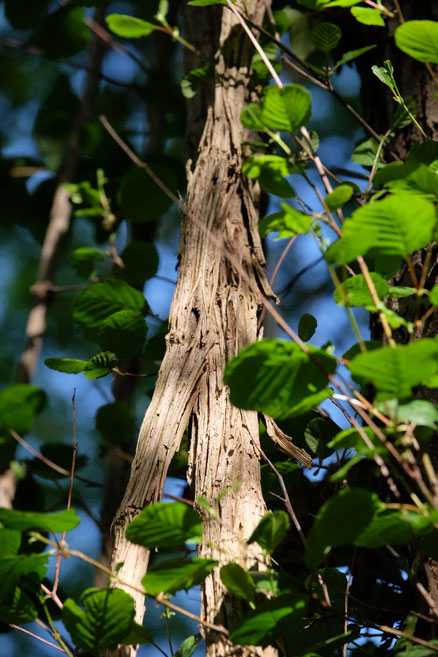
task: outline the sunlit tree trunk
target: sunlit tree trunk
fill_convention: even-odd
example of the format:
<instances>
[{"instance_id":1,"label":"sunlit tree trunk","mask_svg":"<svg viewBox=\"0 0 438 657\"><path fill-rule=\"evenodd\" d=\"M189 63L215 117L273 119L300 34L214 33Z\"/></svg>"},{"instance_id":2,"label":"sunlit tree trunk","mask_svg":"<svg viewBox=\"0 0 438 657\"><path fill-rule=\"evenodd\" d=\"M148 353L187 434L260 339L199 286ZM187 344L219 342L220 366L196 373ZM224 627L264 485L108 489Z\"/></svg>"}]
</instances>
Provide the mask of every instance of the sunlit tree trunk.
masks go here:
<instances>
[{"instance_id":1,"label":"sunlit tree trunk","mask_svg":"<svg viewBox=\"0 0 438 657\"><path fill-rule=\"evenodd\" d=\"M208 39L207 52L216 44L214 90L204 92L208 107L207 115L202 116L202 105L196 100L198 116L188 113L195 125L189 125L189 147L196 162L190 167L186 211L180 238L180 273L170 312L166 351L153 397L142 425L127 491L113 525L115 542L113 565L124 561L118 575L125 582L139 586L147 566L148 552L126 541L124 534L127 524L144 506L160 499L168 467L189 420L191 425L189 477L196 498L203 494L220 519L213 519L203 512L204 538L201 556L212 556L222 564L232 561L257 569L264 567L262 551L255 545L248 547L246 541L266 510L260 487L260 467L257 447L259 436L257 415L232 408L223 379L225 364L241 348L259 337L257 325L262 299L253 289L270 295L264 272L264 259L257 227L258 217L254 190L241 175L241 142L248 136L240 121L240 114L249 96L248 87L252 47L229 10L225 9L209 14L210 27L204 23L200 13L209 10L190 8L193 16L186 21L198 21L196 46L206 56L198 37ZM218 572L207 579L202 594L202 615L207 621L230 626L240 610L236 601L226 597ZM204 632L209 657L237 654L220 633ZM261 22L266 4L261 0L253 0L247 4L253 21ZM144 597L139 593L134 593L138 621L143 617ZM273 649L256 648L252 653L268 656L276 653ZM241 266L234 268L224 252L230 253ZM193 151L202 133L197 157ZM128 647L123 654L134 654L134 649ZM250 654L243 649L239 654Z\"/></svg>"}]
</instances>

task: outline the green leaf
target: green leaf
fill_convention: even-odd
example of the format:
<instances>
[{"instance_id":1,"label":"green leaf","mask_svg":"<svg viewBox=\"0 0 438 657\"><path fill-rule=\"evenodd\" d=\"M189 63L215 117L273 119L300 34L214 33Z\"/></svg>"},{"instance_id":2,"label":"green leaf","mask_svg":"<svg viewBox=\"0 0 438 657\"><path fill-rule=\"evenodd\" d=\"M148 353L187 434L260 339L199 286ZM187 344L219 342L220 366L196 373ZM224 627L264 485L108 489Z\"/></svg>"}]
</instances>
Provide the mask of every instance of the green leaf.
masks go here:
<instances>
[{"instance_id":1,"label":"green leaf","mask_svg":"<svg viewBox=\"0 0 438 657\"><path fill-rule=\"evenodd\" d=\"M315 317L308 313L304 313L300 319L298 326L298 335L302 341L306 342L311 339L315 332L317 327L317 321Z\"/></svg>"},{"instance_id":2,"label":"green leaf","mask_svg":"<svg viewBox=\"0 0 438 657\"><path fill-rule=\"evenodd\" d=\"M38 616L38 611L35 605L29 596L21 589L16 587L13 594L12 599L5 604L0 604L0 614L1 622L7 624L22 625L34 621ZM4 578L2 584L3 590L5 586Z\"/></svg>"},{"instance_id":3,"label":"green leaf","mask_svg":"<svg viewBox=\"0 0 438 657\"><path fill-rule=\"evenodd\" d=\"M40 588L40 583L47 573L48 554L9 554L0 556L0 573L2 584L0 591L0 604L3 605L13 604L16 594L16 585L25 585L27 591L37 592Z\"/></svg>"},{"instance_id":4,"label":"green leaf","mask_svg":"<svg viewBox=\"0 0 438 657\"><path fill-rule=\"evenodd\" d=\"M67 510L51 514L13 510L13 509L0 508L0 521L5 527L22 531L32 530L46 532L57 532L70 531L79 525L80 521L74 509Z\"/></svg>"},{"instance_id":5,"label":"green leaf","mask_svg":"<svg viewBox=\"0 0 438 657\"><path fill-rule=\"evenodd\" d=\"M71 358L61 357L56 358L50 358L45 360L44 363L47 367L56 371L73 374L79 373L83 371L88 361L85 361Z\"/></svg>"},{"instance_id":6,"label":"green leaf","mask_svg":"<svg viewBox=\"0 0 438 657\"><path fill-rule=\"evenodd\" d=\"M277 239L289 237L302 233L307 233L310 229L313 217L305 214L285 203L280 203L282 211L268 216L261 219L259 223L259 231L261 236L265 237L271 232L279 232Z\"/></svg>"},{"instance_id":7,"label":"green leaf","mask_svg":"<svg viewBox=\"0 0 438 657\"><path fill-rule=\"evenodd\" d=\"M408 509L399 510L395 509L387 509L382 506L373 517L371 521L365 529L354 540L355 545L372 549L385 545L401 545L411 542L415 536L421 536L429 533L434 529L434 525L438 519L438 511L432 509L427 516L423 511L414 512Z\"/></svg>"},{"instance_id":8,"label":"green leaf","mask_svg":"<svg viewBox=\"0 0 438 657\"><path fill-rule=\"evenodd\" d=\"M172 204L172 200L160 189L142 169L136 167L127 172L122 180L117 197L121 207L124 220L135 223L141 223L156 220L168 211ZM176 177L170 165L166 166L162 163L153 163L151 168L155 174L172 192L176 192L178 185Z\"/></svg>"},{"instance_id":9,"label":"green leaf","mask_svg":"<svg viewBox=\"0 0 438 657\"><path fill-rule=\"evenodd\" d=\"M353 7L350 11L351 13L357 21L366 25L377 26L385 26L384 20L379 10L370 8L357 7Z\"/></svg>"},{"instance_id":10,"label":"green leaf","mask_svg":"<svg viewBox=\"0 0 438 657\"><path fill-rule=\"evenodd\" d=\"M109 14L105 19L110 30L119 36L130 38L137 38L150 35L157 26L142 19L120 14Z\"/></svg>"},{"instance_id":11,"label":"green leaf","mask_svg":"<svg viewBox=\"0 0 438 657\"><path fill-rule=\"evenodd\" d=\"M416 294L417 290L415 288L403 286L396 287L388 287L388 296L395 298L404 298Z\"/></svg>"},{"instance_id":12,"label":"green leaf","mask_svg":"<svg viewBox=\"0 0 438 657\"><path fill-rule=\"evenodd\" d=\"M396 256L405 257L414 251L425 246L431 241L436 222L436 213L433 205L429 201L410 194L402 194L398 196L390 196L380 201L368 204L356 210L350 218L346 219L343 225L343 238L331 245L324 255L329 263L345 264L353 260L359 255L367 255L371 257ZM416 216L416 221L412 223L412 216Z\"/></svg>"},{"instance_id":13,"label":"green leaf","mask_svg":"<svg viewBox=\"0 0 438 657\"><path fill-rule=\"evenodd\" d=\"M84 376L89 379L94 379L102 377L112 372L113 369L116 365L118 360L115 354L111 352L101 352L88 361L84 369Z\"/></svg>"},{"instance_id":14,"label":"green leaf","mask_svg":"<svg viewBox=\"0 0 438 657\"><path fill-rule=\"evenodd\" d=\"M97 657L99 657L105 648L115 650L118 646L129 633L133 625L135 611L133 598L125 592L116 588L106 589L88 588L81 595L81 602L84 607L84 612L70 597L65 601L62 613L62 619L75 645Z\"/></svg>"},{"instance_id":15,"label":"green leaf","mask_svg":"<svg viewBox=\"0 0 438 657\"><path fill-rule=\"evenodd\" d=\"M323 22L316 25L313 29L313 40L316 48L326 53L327 53L336 48L342 36L342 32L339 26L329 22Z\"/></svg>"},{"instance_id":16,"label":"green leaf","mask_svg":"<svg viewBox=\"0 0 438 657\"><path fill-rule=\"evenodd\" d=\"M189 559L168 560L148 570L147 574L142 579L142 584L149 595L157 596L162 592L172 595L179 590L187 590L201 583L219 562L213 560L196 557Z\"/></svg>"},{"instance_id":17,"label":"green leaf","mask_svg":"<svg viewBox=\"0 0 438 657\"><path fill-rule=\"evenodd\" d=\"M75 270L78 275L84 278L89 278L92 273L95 269L96 262L104 260L105 257L103 252L98 249L90 247L82 247L74 250L70 255L70 264Z\"/></svg>"},{"instance_id":18,"label":"green leaf","mask_svg":"<svg viewBox=\"0 0 438 657\"><path fill-rule=\"evenodd\" d=\"M287 198L295 196L295 192L288 182L283 176L289 175L296 171L296 167L288 162L286 158L274 155L256 155L246 159L242 167L242 172L250 178L257 178L263 190L267 192L283 198Z\"/></svg>"},{"instance_id":19,"label":"green leaf","mask_svg":"<svg viewBox=\"0 0 438 657\"><path fill-rule=\"evenodd\" d=\"M145 299L143 294L122 280L108 280L106 281L93 284L81 293L76 299L73 308L73 317L75 321L88 327L98 329L103 321L115 313L128 310L135 311L145 314L147 308Z\"/></svg>"},{"instance_id":20,"label":"green leaf","mask_svg":"<svg viewBox=\"0 0 438 657\"><path fill-rule=\"evenodd\" d=\"M378 405L378 409L385 414L389 413L397 422L410 423L420 426L426 426L436 430L438 419L438 410L431 402L421 399L417 399L402 405L398 400L388 400Z\"/></svg>"},{"instance_id":21,"label":"green leaf","mask_svg":"<svg viewBox=\"0 0 438 657\"><path fill-rule=\"evenodd\" d=\"M437 373L438 345L431 339L423 339L408 345L398 345L394 348L388 347L381 348L367 353L358 355L350 362L350 370L354 379L361 383L371 383L377 388L377 400L403 399L409 397L413 386L423 383L427 386L427 381Z\"/></svg>"},{"instance_id":22,"label":"green leaf","mask_svg":"<svg viewBox=\"0 0 438 657\"><path fill-rule=\"evenodd\" d=\"M416 162L423 163L427 165L431 164L438 159L438 141L434 141L428 139L421 143L415 143L411 148L408 154L407 158L407 162Z\"/></svg>"},{"instance_id":23,"label":"green leaf","mask_svg":"<svg viewBox=\"0 0 438 657\"><path fill-rule=\"evenodd\" d=\"M0 591L0 610L5 606L7 611L1 617L3 622L9 622L4 620L8 613L12 614L14 607L17 614L20 606L20 592L15 588L24 581L27 590L38 591L40 587L40 583L47 571L48 554L17 554L22 538L21 532L12 529L0 528L0 576L2 584ZM23 613L29 612L28 605L22 599Z\"/></svg>"},{"instance_id":24,"label":"green leaf","mask_svg":"<svg viewBox=\"0 0 438 657\"><path fill-rule=\"evenodd\" d=\"M296 84L289 84L280 89L276 86L270 85L266 87L262 99L261 121L271 129L294 133L309 120L311 113L311 98L310 94L303 86Z\"/></svg>"},{"instance_id":25,"label":"green leaf","mask_svg":"<svg viewBox=\"0 0 438 657\"><path fill-rule=\"evenodd\" d=\"M0 393L0 435L9 436L9 429L14 429L17 433L22 434L29 432L33 424L37 414L41 412L46 402L46 396L43 390L32 384L16 384L4 388Z\"/></svg>"},{"instance_id":26,"label":"green leaf","mask_svg":"<svg viewBox=\"0 0 438 657\"><path fill-rule=\"evenodd\" d=\"M263 412L272 417L283 418L292 416L296 413L311 409L321 392L325 393L329 373L334 373L336 366L336 360L325 352L308 345L309 354L302 351L298 345L279 340L269 340L265 339L246 347L232 360L227 364L223 381L229 386L231 402L237 407Z\"/></svg>"},{"instance_id":27,"label":"green leaf","mask_svg":"<svg viewBox=\"0 0 438 657\"><path fill-rule=\"evenodd\" d=\"M414 20L407 21L401 25L396 29L394 34L395 42L398 48L415 59L422 62L438 63L438 22L427 20Z\"/></svg>"},{"instance_id":28,"label":"green leaf","mask_svg":"<svg viewBox=\"0 0 438 657\"><path fill-rule=\"evenodd\" d=\"M123 401L116 401L99 407L96 414L96 428L106 442L115 444L120 443L121 439L128 440L132 437L135 425L135 419L131 407Z\"/></svg>"},{"instance_id":29,"label":"green leaf","mask_svg":"<svg viewBox=\"0 0 438 657\"><path fill-rule=\"evenodd\" d=\"M147 327L143 316L139 311L129 310L122 310L112 314L108 317L100 322L98 333L98 340L102 350L114 352L119 358L126 359L130 358L140 351L144 344L147 331Z\"/></svg>"},{"instance_id":30,"label":"green leaf","mask_svg":"<svg viewBox=\"0 0 438 657\"><path fill-rule=\"evenodd\" d=\"M267 552L271 554L282 540L284 539L290 526L289 518L286 512L281 510L276 511L265 514L259 522L247 542L249 544L256 542Z\"/></svg>"},{"instance_id":31,"label":"green leaf","mask_svg":"<svg viewBox=\"0 0 438 657\"><path fill-rule=\"evenodd\" d=\"M337 304L342 305L347 305L352 307L373 306L374 302L363 275L359 274L346 279L334 292L334 298ZM389 287L387 281L379 274L371 271L370 275L380 299L387 296Z\"/></svg>"},{"instance_id":32,"label":"green leaf","mask_svg":"<svg viewBox=\"0 0 438 657\"><path fill-rule=\"evenodd\" d=\"M406 97L404 100L404 105L399 105L397 108L392 120L392 128L400 130L406 127L411 124L413 120L410 114L416 117L418 113L418 105L416 101L411 97Z\"/></svg>"},{"instance_id":33,"label":"green leaf","mask_svg":"<svg viewBox=\"0 0 438 657\"><path fill-rule=\"evenodd\" d=\"M261 79L267 79L271 78L271 73L260 54L256 51L253 56L251 64L251 68L253 75ZM269 42L263 46L263 50L266 57L278 74L281 70L281 63L277 59L277 46L275 43Z\"/></svg>"},{"instance_id":34,"label":"green leaf","mask_svg":"<svg viewBox=\"0 0 438 657\"><path fill-rule=\"evenodd\" d=\"M194 97L198 89L206 79L211 78L214 73L214 67L211 63L202 67L193 69L181 78L181 90L184 97L188 99Z\"/></svg>"},{"instance_id":35,"label":"green leaf","mask_svg":"<svg viewBox=\"0 0 438 657\"><path fill-rule=\"evenodd\" d=\"M432 639L429 643L437 646L437 648L433 649L425 647L419 645L415 645L405 650L399 651L396 652L396 657L427 657L436 656L438 649L438 641Z\"/></svg>"},{"instance_id":36,"label":"green leaf","mask_svg":"<svg viewBox=\"0 0 438 657\"><path fill-rule=\"evenodd\" d=\"M332 192L327 195L325 200L329 209L332 211L336 210L350 200L354 192L354 190L352 186L348 184L341 184Z\"/></svg>"},{"instance_id":37,"label":"green leaf","mask_svg":"<svg viewBox=\"0 0 438 657\"><path fill-rule=\"evenodd\" d=\"M0 528L0 557L7 555L13 555L17 554L19 548L21 543L21 532L14 529Z\"/></svg>"},{"instance_id":38,"label":"green leaf","mask_svg":"<svg viewBox=\"0 0 438 657\"><path fill-rule=\"evenodd\" d=\"M189 543L202 543L202 524L199 516L193 508L181 502L173 503L155 503L144 508L140 513L128 526L126 530L126 537L131 541L152 549L158 545L162 549L171 549Z\"/></svg>"},{"instance_id":39,"label":"green leaf","mask_svg":"<svg viewBox=\"0 0 438 657\"><path fill-rule=\"evenodd\" d=\"M174 657L191 657L194 651L202 638L200 634L191 635L186 638L181 644L175 653Z\"/></svg>"},{"instance_id":40,"label":"green leaf","mask_svg":"<svg viewBox=\"0 0 438 657\"><path fill-rule=\"evenodd\" d=\"M420 191L426 195L432 195L438 198L438 178L434 172L425 164L413 161L409 161L405 163L399 162L394 162L385 166L376 174L373 187L378 188L385 187L389 188L394 192L402 194L408 192L416 192Z\"/></svg>"},{"instance_id":41,"label":"green leaf","mask_svg":"<svg viewBox=\"0 0 438 657\"><path fill-rule=\"evenodd\" d=\"M258 645L262 646L275 645L278 637L276 629L282 619L287 618L289 622L303 614L306 606L306 599L300 595L283 595L273 599L269 600L257 606L256 610L252 611L234 624L231 629L229 637L233 643L241 645Z\"/></svg>"},{"instance_id":42,"label":"green leaf","mask_svg":"<svg viewBox=\"0 0 438 657\"><path fill-rule=\"evenodd\" d=\"M265 128L265 124L262 119L261 113L262 109L262 105L258 103L250 103L244 107L241 113L241 121L244 126L252 130L262 132Z\"/></svg>"},{"instance_id":43,"label":"green leaf","mask_svg":"<svg viewBox=\"0 0 438 657\"><path fill-rule=\"evenodd\" d=\"M132 645L148 643L154 643L153 637L150 631L143 625L133 622L130 630L128 635L124 637L121 643L124 645Z\"/></svg>"},{"instance_id":44,"label":"green leaf","mask_svg":"<svg viewBox=\"0 0 438 657\"><path fill-rule=\"evenodd\" d=\"M313 568L322 562L324 558L332 548L353 543L371 521L380 503L377 495L365 489L356 488L343 490L323 504L309 533L308 538L306 561L309 568Z\"/></svg>"},{"instance_id":45,"label":"green leaf","mask_svg":"<svg viewBox=\"0 0 438 657\"><path fill-rule=\"evenodd\" d=\"M306 448L311 454L313 456L322 460L331 454L332 450L327 445L337 432L337 426L333 423L321 417L318 417L311 420L306 427L304 434Z\"/></svg>"},{"instance_id":46,"label":"green leaf","mask_svg":"<svg viewBox=\"0 0 438 657\"><path fill-rule=\"evenodd\" d=\"M251 577L241 566L231 561L220 569L220 575L222 582L227 589L229 593L235 596L246 600L250 602L253 601L255 592L255 584Z\"/></svg>"},{"instance_id":47,"label":"green leaf","mask_svg":"<svg viewBox=\"0 0 438 657\"><path fill-rule=\"evenodd\" d=\"M372 167L377 160L377 166L382 166L381 153L376 160L379 144L373 137L368 139L364 139L359 141L351 157L352 161L365 166Z\"/></svg>"},{"instance_id":48,"label":"green leaf","mask_svg":"<svg viewBox=\"0 0 438 657\"><path fill-rule=\"evenodd\" d=\"M341 59L336 62L335 67L336 68L355 59L365 53L377 47L378 46L374 44L350 51L348 51L342 55Z\"/></svg>"},{"instance_id":49,"label":"green leaf","mask_svg":"<svg viewBox=\"0 0 438 657\"><path fill-rule=\"evenodd\" d=\"M311 96L308 90L303 86L296 84L287 84L289 85L284 85L280 92L290 125L289 131L293 133L296 132L309 121L311 114Z\"/></svg>"}]
</instances>

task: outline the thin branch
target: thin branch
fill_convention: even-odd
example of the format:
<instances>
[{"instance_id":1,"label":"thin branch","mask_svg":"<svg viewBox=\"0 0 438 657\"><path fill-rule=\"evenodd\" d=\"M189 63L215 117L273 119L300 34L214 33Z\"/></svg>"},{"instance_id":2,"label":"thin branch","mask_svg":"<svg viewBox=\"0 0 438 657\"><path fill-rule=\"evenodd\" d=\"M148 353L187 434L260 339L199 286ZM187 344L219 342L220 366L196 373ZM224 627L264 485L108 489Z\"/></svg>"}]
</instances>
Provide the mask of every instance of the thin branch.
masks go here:
<instances>
[{"instance_id":1,"label":"thin branch","mask_svg":"<svg viewBox=\"0 0 438 657\"><path fill-rule=\"evenodd\" d=\"M228 636L229 632L224 626L214 624L204 620L198 616L167 600L162 592L157 596L150 595L143 589L120 579L113 571L87 555L77 550L71 550L65 545L58 544L37 532L31 532L31 536L52 547L60 551L63 557L67 558L72 556L89 563L100 570L105 573L115 581L120 584L140 593L145 596L155 600L160 604L192 619L204 626L212 630Z\"/></svg>"},{"instance_id":2,"label":"thin branch","mask_svg":"<svg viewBox=\"0 0 438 657\"><path fill-rule=\"evenodd\" d=\"M9 624L10 627L17 630L29 635L38 640L62 652L65 654L65 651L59 646L47 640L28 630L20 626L13 624Z\"/></svg>"}]
</instances>

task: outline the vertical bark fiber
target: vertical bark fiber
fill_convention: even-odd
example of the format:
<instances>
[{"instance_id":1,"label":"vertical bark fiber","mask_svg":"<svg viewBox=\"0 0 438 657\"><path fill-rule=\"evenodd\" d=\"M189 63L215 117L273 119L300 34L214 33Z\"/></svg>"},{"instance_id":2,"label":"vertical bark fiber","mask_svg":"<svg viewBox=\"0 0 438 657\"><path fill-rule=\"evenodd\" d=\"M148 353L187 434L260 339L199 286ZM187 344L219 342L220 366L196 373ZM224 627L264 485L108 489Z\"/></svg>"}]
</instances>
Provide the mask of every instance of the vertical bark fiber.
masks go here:
<instances>
[{"instance_id":1,"label":"vertical bark fiber","mask_svg":"<svg viewBox=\"0 0 438 657\"><path fill-rule=\"evenodd\" d=\"M241 176L241 142L247 135L240 121L240 113L248 98L248 79L252 48L230 11L225 9L220 20L219 49L217 54L214 100L208 111L195 167L188 184L187 215L182 225L180 243L180 273L170 312L166 351L153 397L142 424L128 488L113 524L115 543L112 563L125 562L118 574L121 580L138 587L147 567L148 551L125 541L124 533L126 526L144 506L160 499L168 467L190 417L192 421L189 478L196 496L204 495L221 520L205 519L202 556L212 556L223 563L233 560L247 567L263 567L261 551L244 543L266 510L261 492L258 452L258 422L256 414L240 411L230 404L228 392L222 381L225 364L240 348L258 339L257 324L260 301L225 258L218 241L239 260L245 272L264 294L270 293L264 272L264 260L257 228L257 215L253 192ZM218 574L213 574L206 582L201 600L204 620L227 625L239 611L235 601L226 598ZM208 657L236 654L249 654L246 649L237 651L220 636L210 632L205 635ZM248 7L253 21L261 21L265 6L264 0L252 0ZM137 621L143 619L144 597L127 588L136 600ZM276 652L270 648L253 651L265 657ZM218 502L218 495L231 486L231 490ZM130 648L119 654L134 655L136 650ZM200 230L197 222L202 222L206 230Z\"/></svg>"}]
</instances>

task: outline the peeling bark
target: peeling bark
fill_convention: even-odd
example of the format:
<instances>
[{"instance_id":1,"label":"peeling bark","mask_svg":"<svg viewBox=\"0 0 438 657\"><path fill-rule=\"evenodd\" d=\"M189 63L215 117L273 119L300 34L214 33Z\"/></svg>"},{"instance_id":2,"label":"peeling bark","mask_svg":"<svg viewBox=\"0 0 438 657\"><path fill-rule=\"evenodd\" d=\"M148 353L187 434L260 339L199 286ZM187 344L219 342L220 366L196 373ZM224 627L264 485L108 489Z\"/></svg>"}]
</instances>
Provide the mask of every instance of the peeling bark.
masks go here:
<instances>
[{"instance_id":1,"label":"peeling bark","mask_svg":"<svg viewBox=\"0 0 438 657\"><path fill-rule=\"evenodd\" d=\"M204 539L201 556L210 556L223 563L233 560L246 567L264 568L262 553L256 544L247 547L246 541L266 510L261 491L259 458L256 446L259 438L257 414L232 407L223 379L225 365L242 347L258 339L257 321L261 307L260 300L230 264L217 244L218 240L240 263L247 276L266 296L271 294L264 274L264 259L257 227L258 218L253 190L241 176L241 142L248 136L240 121L240 113L248 99L248 80L252 47L231 13L224 9L220 25L214 96L203 131L195 167L188 184L187 215L182 225L180 241L180 273L170 312L166 351L152 400L143 421L127 490L113 525L115 544L112 566L124 562L118 573L122 581L138 587L147 567L148 551L125 541L125 527L144 506L160 499L168 467L179 445L183 431L191 418L189 477L196 498L202 494L218 512L220 520L204 517ZM238 612L238 604L226 596L217 571L206 580L202 597L202 617L210 622L228 625ZM209 657L236 654L249 655L248 649L237 650L218 635L209 632L205 635ZM266 5L262 0L254 0L248 5L253 21L260 22ZM136 619L141 622L144 610L144 596L126 586L136 602ZM251 652L266 656L277 654L273 649L257 648ZM121 648L119 654L135 655L135 648ZM229 491L218 502L218 496L230 487ZM196 222L202 222L206 230L200 230Z\"/></svg>"}]
</instances>

